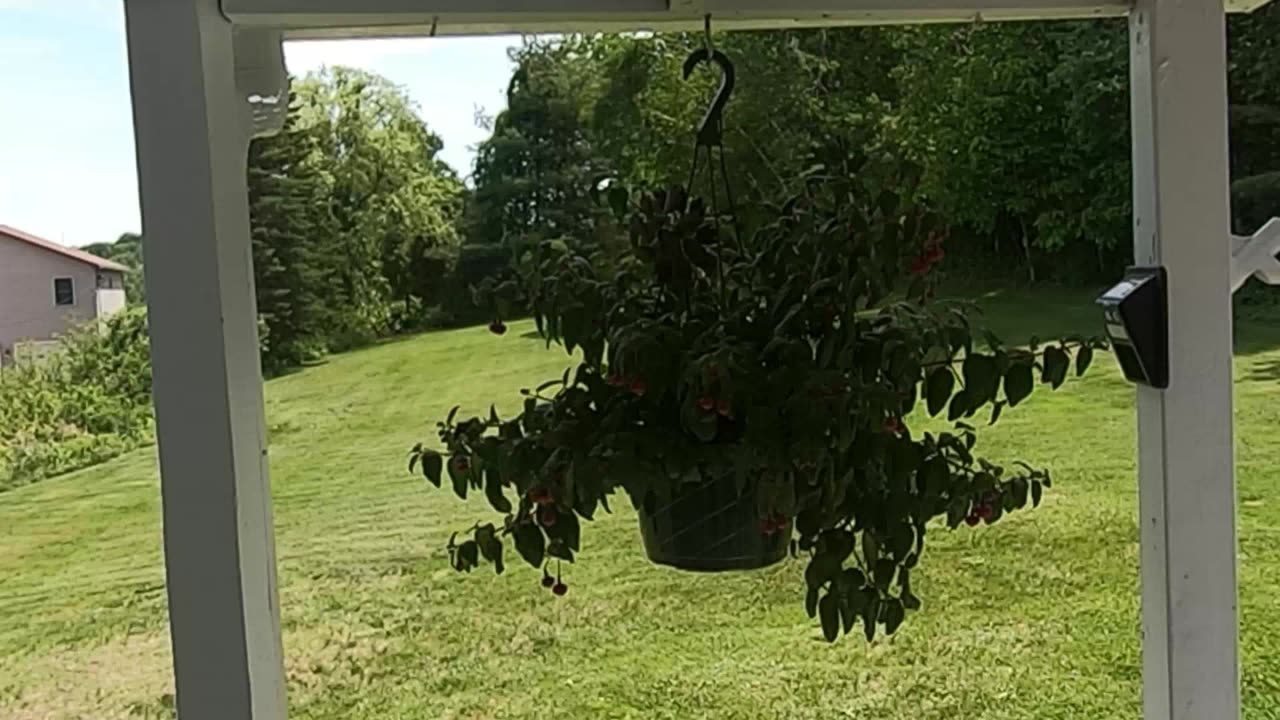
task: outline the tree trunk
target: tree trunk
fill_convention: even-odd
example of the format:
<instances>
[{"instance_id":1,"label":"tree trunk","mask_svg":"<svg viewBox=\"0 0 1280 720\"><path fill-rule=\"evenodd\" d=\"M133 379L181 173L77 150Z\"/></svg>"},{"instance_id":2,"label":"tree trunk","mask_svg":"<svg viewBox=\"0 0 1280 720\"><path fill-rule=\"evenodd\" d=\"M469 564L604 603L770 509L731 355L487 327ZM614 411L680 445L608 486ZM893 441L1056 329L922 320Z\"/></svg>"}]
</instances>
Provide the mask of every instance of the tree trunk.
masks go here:
<instances>
[{"instance_id":1,"label":"tree trunk","mask_svg":"<svg viewBox=\"0 0 1280 720\"><path fill-rule=\"evenodd\" d=\"M1036 272L1032 256L1031 242L1025 220L1019 220L1021 231L1021 239L1028 270L1029 281L1032 285L1036 284L1037 279Z\"/></svg>"}]
</instances>

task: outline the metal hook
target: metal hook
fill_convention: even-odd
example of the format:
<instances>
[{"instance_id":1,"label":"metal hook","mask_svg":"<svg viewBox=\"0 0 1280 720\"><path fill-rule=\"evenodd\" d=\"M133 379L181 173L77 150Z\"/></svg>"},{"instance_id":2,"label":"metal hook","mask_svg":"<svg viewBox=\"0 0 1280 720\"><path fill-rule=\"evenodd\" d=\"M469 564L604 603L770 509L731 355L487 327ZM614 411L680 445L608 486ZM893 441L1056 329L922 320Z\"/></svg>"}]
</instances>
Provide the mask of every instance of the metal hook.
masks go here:
<instances>
[{"instance_id":1,"label":"metal hook","mask_svg":"<svg viewBox=\"0 0 1280 720\"><path fill-rule=\"evenodd\" d=\"M703 147L718 147L723 145L723 112L736 86L736 68L728 56L717 50L701 49L692 53L685 62L683 70L684 77L687 81L699 64L705 63L717 65L722 70L722 78L720 86L698 130L698 146Z\"/></svg>"}]
</instances>

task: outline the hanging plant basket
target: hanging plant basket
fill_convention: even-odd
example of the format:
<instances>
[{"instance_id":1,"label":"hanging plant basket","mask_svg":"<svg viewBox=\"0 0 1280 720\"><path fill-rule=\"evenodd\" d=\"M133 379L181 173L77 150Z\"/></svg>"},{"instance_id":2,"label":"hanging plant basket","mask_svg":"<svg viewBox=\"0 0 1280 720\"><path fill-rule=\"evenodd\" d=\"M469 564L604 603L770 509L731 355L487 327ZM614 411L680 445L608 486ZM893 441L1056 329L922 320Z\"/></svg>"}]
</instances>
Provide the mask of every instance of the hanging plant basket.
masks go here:
<instances>
[{"instance_id":1,"label":"hanging plant basket","mask_svg":"<svg viewBox=\"0 0 1280 720\"><path fill-rule=\"evenodd\" d=\"M751 489L740 493L732 477L681 487L673 498L664 503L651 493L639 509L640 529L647 555L655 563L683 570L702 572L723 572L761 569L778 563L786 558L791 534L791 523L781 517L761 519L757 494Z\"/></svg>"},{"instance_id":2,"label":"hanging plant basket","mask_svg":"<svg viewBox=\"0 0 1280 720\"><path fill-rule=\"evenodd\" d=\"M1004 515L1039 503L1050 474L1022 463L1008 469L974 455L979 425L1024 402L1038 381L1057 389L1074 361L1077 374L1085 372L1100 342L1077 337L1043 347L1005 348L996 337L975 328L968 305L935 300L935 268L943 259L947 228L935 214L915 204L920 169L884 150L868 156L859 144L837 139L812 147L791 199L754 209L749 228L718 207L715 188L729 185L722 159L720 183L709 177L707 200L681 188L633 195L621 186L609 186L607 209L617 224L586 235L528 243L512 277L486 283L475 294L499 315L491 331L503 334L502 314L519 305L529 310L548 345L559 344L581 362L562 376L525 391L520 412L459 418L457 407L439 426L439 451L419 444L409 462L439 487L447 476L459 497L482 493L501 519L454 535L448 546L454 568L468 573L484 563L504 572L504 546L542 572L542 585L558 596L569 592L562 572L584 549L582 530L622 495L633 500L648 558L666 566L708 572L764 568L794 552L808 562L800 595L829 642L857 627L870 641L880 627L891 635L920 603L910 582L938 518L951 528L999 522ZM731 72L726 66L723 88L699 134L700 150L718 145ZM914 432L908 423L926 412L955 422L954 429ZM724 58L705 52L694 59L728 65Z\"/></svg>"}]
</instances>

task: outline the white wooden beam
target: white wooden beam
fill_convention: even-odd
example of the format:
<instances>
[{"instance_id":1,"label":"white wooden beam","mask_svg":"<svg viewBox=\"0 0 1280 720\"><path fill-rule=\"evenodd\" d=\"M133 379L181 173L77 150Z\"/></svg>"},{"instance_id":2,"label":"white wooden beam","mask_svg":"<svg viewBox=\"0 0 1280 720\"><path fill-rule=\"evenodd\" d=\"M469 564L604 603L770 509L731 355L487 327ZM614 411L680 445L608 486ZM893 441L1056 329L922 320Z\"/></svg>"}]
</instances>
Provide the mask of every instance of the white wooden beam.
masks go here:
<instances>
[{"instance_id":1,"label":"white wooden beam","mask_svg":"<svg viewBox=\"0 0 1280 720\"><path fill-rule=\"evenodd\" d=\"M1168 391L1138 388L1144 708L1146 720L1233 720L1239 717L1232 359L1231 255L1220 239L1229 226L1225 16L1218 0L1138 0L1130 18L1135 208L1135 254L1139 265L1162 265L1168 270L1170 383Z\"/></svg>"},{"instance_id":2,"label":"white wooden beam","mask_svg":"<svg viewBox=\"0 0 1280 720\"><path fill-rule=\"evenodd\" d=\"M290 39L353 37L522 33L658 31L700 30L704 15L711 13L719 29L780 29L808 27L943 22L1084 18L1123 16L1132 6L1131 0L221 0L225 15L238 25L273 27L285 30ZM1222 0L1229 11L1246 12L1265 4L1270 0Z\"/></svg>"},{"instance_id":3,"label":"white wooden beam","mask_svg":"<svg viewBox=\"0 0 1280 720\"><path fill-rule=\"evenodd\" d=\"M178 714L183 720L284 720L284 683L246 187L246 154L253 121L236 86L232 26L221 14L216 0L125 0L143 223L144 247L163 502L165 559Z\"/></svg>"},{"instance_id":4,"label":"white wooden beam","mask_svg":"<svg viewBox=\"0 0 1280 720\"><path fill-rule=\"evenodd\" d=\"M1047 18L1121 16L1130 8L1129 0L850 0L620 0L223 0L224 13L237 24L285 28L289 38L442 34L447 35L589 31L616 32L643 30L701 30L704 16L711 13L718 29L755 29L957 21Z\"/></svg>"}]
</instances>

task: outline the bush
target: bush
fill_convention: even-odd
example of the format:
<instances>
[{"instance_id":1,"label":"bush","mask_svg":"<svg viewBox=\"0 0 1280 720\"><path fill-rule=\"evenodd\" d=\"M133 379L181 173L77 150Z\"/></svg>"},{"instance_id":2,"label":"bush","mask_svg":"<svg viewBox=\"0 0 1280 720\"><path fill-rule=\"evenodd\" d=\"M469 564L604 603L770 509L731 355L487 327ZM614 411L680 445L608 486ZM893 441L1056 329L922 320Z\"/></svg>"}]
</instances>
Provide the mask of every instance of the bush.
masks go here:
<instances>
[{"instance_id":1,"label":"bush","mask_svg":"<svg viewBox=\"0 0 1280 720\"><path fill-rule=\"evenodd\" d=\"M59 351L45 360L7 369L0 376L0 491L99 463L150 441L153 434L149 345L145 313L132 309L101 323L88 324L61 339Z\"/></svg>"},{"instance_id":2,"label":"bush","mask_svg":"<svg viewBox=\"0 0 1280 720\"><path fill-rule=\"evenodd\" d=\"M1270 218L1280 216L1280 171L1241 179L1231 185L1233 219L1233 230L1239 234L1252 234L1262 227Z\"/></svg>"}]
</instances>

